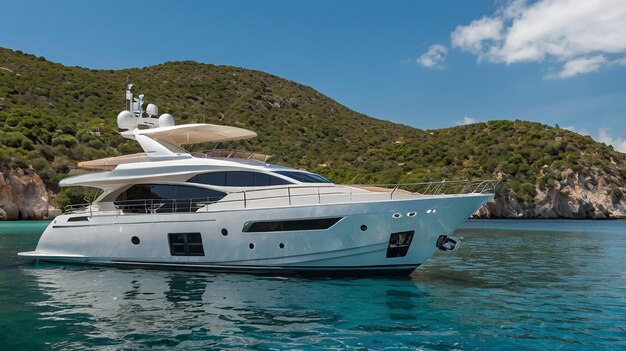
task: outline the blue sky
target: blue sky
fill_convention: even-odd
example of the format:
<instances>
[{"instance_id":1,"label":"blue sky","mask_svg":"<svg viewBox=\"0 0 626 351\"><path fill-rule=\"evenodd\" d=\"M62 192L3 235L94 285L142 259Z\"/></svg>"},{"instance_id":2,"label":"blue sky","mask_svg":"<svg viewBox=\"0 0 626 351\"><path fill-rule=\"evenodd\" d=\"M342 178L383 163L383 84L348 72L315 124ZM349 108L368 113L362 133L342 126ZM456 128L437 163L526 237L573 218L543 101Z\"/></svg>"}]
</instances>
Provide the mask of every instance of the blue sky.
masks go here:
<instances>
[{"instance_id":1,"label":"blue sky","mask_svg":"<svg viewBox=\"0 0 626 351\"><path fill-rule=\"evenodd\" d=\"M168 61L187 60L257 69L311 86L352 109L376 117L425 129L496 119L525 119L568 128L586 134L626 152L626 0L551 0L525 1L485 0L461 1L270 1L19 1L2 1L0 16L0 46L35 54L66 65L110 69L148 66Z\"/></svg>"}]
</instances>

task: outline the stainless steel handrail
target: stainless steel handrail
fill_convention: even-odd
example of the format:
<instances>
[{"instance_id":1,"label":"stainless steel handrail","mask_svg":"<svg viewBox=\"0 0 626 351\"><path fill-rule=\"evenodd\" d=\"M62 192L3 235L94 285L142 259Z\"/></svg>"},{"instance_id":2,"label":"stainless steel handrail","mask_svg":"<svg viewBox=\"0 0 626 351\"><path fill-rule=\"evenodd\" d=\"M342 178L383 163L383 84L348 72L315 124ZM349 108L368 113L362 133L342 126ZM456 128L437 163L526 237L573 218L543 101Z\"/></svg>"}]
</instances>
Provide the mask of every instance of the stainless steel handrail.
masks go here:
<instances>
[{"instance_id":1,"label":"stainless steel handrail","mask_svg":"<svg viewBox=\"0 0 626 351\"><path fill-rule=\"evenodd\" d=\"M439 182L406 183L400 184L361 184L349 185L353 187L364 188L379 188L387 190L394 195L399 189L404 190L410 189L408 192L421 195L444 195L459 194L482 193L495 193L495 189L499 183L499 180L451 181L444 180Z\"/></svg>"}]
</instances>

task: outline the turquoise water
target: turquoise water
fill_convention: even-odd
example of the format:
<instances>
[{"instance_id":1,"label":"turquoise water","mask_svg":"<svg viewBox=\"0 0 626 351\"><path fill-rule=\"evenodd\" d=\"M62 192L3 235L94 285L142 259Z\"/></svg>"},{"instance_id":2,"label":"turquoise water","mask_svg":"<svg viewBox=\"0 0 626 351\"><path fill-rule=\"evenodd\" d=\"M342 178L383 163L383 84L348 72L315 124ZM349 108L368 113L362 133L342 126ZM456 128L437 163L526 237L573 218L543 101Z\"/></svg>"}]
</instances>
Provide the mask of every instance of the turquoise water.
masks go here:
<instances>
[{"instance_id":1,"label":"turquoise water","mask_svg":"<svg viewBox=\"0 0 626 351\"><path fill-rule=\"evenodd\" d=\"M470 221L457 233L465 239L459 252L452 254L438 254L407 278L380 279L310 279L130 269L97 268L29 263L14 256L19 251L33 250L46 222L0 222L0 350L165 349L205 350L209 349L304 350L327 349L522 350L607 350L626 349L626 221L521 221Z\"/></svg>"}]
</instances>

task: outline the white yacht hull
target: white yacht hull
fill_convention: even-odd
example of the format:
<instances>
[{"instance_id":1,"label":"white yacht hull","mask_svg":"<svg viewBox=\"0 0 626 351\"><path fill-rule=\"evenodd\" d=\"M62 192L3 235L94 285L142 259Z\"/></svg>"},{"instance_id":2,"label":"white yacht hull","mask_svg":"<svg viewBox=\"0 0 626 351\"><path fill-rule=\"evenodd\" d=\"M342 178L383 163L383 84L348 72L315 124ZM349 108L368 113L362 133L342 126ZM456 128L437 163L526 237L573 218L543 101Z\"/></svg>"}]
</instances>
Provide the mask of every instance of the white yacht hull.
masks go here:
<instances>
[{"instance_id":1,"label":"white yacht hull","mask_svg":"<svg viewBox=\"0 0 626 351\"><path fill-rule=\"evenodd\" d=\"M358 274L387 273L408 274L435 253L437 238L441 235L449 235L484 203L492 198L493 194L456 194L371 202L324 204L268 208L220 210L197 213L136 214L87 216L76 214L58 216L44 231L35 251L20 253L21 256L38 260L103 265L132 266L279 274ZM290 231L244 232L246 224L254 221L297 220L312 218L341 218L328 229ZM201 233L204 256L173 256L168 238L169 233ZM414 231L406 256L401 257L387 257L391 233ZM133 236L139 239L139 243L132 243Z\"/></svg>"}]
</instances>

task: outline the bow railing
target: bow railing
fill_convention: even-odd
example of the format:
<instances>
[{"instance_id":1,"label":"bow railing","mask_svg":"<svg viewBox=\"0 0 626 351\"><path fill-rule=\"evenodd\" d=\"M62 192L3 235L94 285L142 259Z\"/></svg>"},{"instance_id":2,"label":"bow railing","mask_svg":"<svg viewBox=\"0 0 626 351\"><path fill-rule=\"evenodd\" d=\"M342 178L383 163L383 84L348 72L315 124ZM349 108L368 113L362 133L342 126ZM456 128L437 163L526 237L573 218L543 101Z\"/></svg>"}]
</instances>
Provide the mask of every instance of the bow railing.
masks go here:
<instances>
[{"instance_id":1,"label":"bow railing","mask_svg":"<svg viewBox=\"0 0 626 351\"><path fill-rule=\"evenodd\" d=\"M400 192L431 196L436 195L468 194L472 193L493 194L500 180L478 180L472 181L466 180L444 181L414 183L392 184L357 184L349 186L366 189L373 191L389 191L393 194L399 191Z\"/></svg>"}]
</instances>

